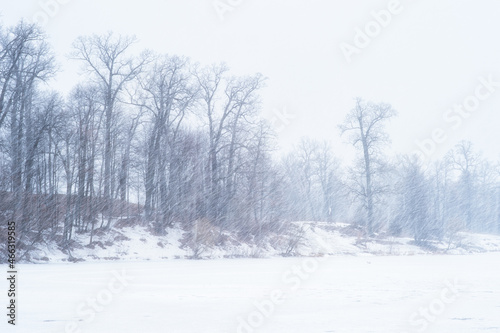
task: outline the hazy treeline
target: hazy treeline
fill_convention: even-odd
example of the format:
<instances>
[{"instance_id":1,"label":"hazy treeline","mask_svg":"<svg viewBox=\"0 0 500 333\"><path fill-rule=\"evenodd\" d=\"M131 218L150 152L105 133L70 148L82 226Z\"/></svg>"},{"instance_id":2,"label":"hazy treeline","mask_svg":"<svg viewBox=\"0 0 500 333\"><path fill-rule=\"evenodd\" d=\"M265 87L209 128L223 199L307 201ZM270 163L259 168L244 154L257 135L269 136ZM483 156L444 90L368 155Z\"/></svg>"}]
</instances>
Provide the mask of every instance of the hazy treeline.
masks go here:
<instances>
[{"instance_id":1,"label":"hazy treeline","mask_svg":"<svg viewBox=\"0 0 500 333\"><path fill-rule=\"evenodd\" d=\"M270 230L278 231L287 221L300 220L345 221L354 223L367 234L385 231L412 235L418 241L442 237L463 229L497 233L500 225L499 165L484 161L469 142L462 142L441 161L427 165L410 156L396 157L381 154L390 142L382 125L396 114L389 104L376 104L357 99L341 128L331 127L359 149L359 159L352 168L343 167L328 144L303 139L292 152L279 160L272 158L275 145L272 128L259 116L259 93L266 83L262 75L234 76L224 64L204 66L191 63L187 58L150 52L134 53L136 38L108 34L79 37L74 43L70 61L80 62L83 73L81 82L67 97L50 90L47 83L56 73L58 66L45 35L38 27L21 22L16 27L3 27L0 31L0 218L2 226L15 219L23 246L53 238L64 247L68 246L74 233L109 228L117 217L127 217L152 227L153 232L164 235L175 222L187 226L201 219L222 231L229 230L250 237L260 237Z\"/></svg>"}]
</instances>

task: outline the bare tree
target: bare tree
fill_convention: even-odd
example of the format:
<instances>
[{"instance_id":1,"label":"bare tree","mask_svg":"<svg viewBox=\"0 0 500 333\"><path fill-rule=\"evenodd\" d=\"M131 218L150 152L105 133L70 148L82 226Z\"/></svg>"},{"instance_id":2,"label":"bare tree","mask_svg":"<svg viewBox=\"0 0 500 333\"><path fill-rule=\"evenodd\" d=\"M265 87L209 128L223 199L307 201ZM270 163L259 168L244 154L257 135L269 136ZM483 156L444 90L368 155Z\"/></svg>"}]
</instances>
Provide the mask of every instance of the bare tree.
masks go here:
<instances>
[{"instance_id":1,"label":"bare tree","mask_svg":"<svg viewBox=\"0 0 500 333\"><path fill-rule=\"evenodd\" d=\"M7 115L19 98L21 93L27 88L31 88L38 80L45 80L54 73L53 58L49 49L48 45L45 41L46 37L42 31L34 24L28 24L22 21L16 26L11 28L6 31L0 30L0 128L7 117Z\"/></svg>"},{"instance_id":2,"label":"bare tree","mask_svg":"<svg viewBox=\"0 0 500 333\"><path fill-rule=\"evenodd\" d=\"M496 192L498 184L498 176L491 161L483 160L480 163L477 169L477 181L475 213L477 223L476 224L476 230L482 232L493 233L497 231L496 226L496 219L497 211L499 207L496 198Z\"/></svg>"},{"instance_id":3,"label":"bare tree","mask_svg":"<svg viewBox=\"0 0 500 333\"><path fill-rule=\"evenodd\" d=\"M193 84L189 69L189 63L187 59L173 56L160 56L140 79L140 85L143 92L140 103L148 112L151 122L148 141L145 184L146 193L145 204L146 219L150 219L155 207L154 203L156 195L161 217L156 220L156 232L162 235L165 231L165 227L172 224L171 213L174 205L172 195L174 191L170 188L178 175L175 171L180 171L172 164L174 152L182 123L188 113L193 106L197 95L196 88Z\"/></svg>"},{"instance_id":4,"label":"bare tree","mask_svg":"<svg viewBox=\"0 0 500 333\"><path fill-rule=\"evenodd\" d=\"M279 218L274 214L279 213L272 207L272 203L277 203L276 201L270 202L275 191L279 191L279 186L271 187L272 180L276 175L273 169L269 154L273 149L271 142L272 133L267 124L261 121L257 126L250 141L248 154L250 160L246 169L247 176L245 190L242 194L244 196L241 201L244 205L239 211L239 215L244 215L245 211L249 216L243 218L245 224L252 226L257 230L257 236L260 238L263 234L263 227L265 223L272 223Z\"/></svg>"},{"instance_id":5,"label":"bare tree","mask_svg":"<svg viewBox=\"0 0 500 333\"><path fill-rule=\"evenodd\" d=\"M33 225L32 215L39 215L32 209L36 161L40 153L40 147L50 123L50 106L39 91L38 85L55 73L54 60L44 34L36 26L22 22L5 32L0 33L0 129L9 114L8 155L10 162L10 188L12 192L12 218L20 222L19 226L20 232L19 244L25 238Z\"/></svg>"},{"instance_id":6,"label":"bare tree","mask_svg":"<svg viewBox=\"0 0 500 333\"><path fill-rule=\"evenodd\" d=\"M103 36L96 35L79 37L73 44L74 51L72 55L73 58L84 62L84 69L94 81L101 88L105 117L104 123L105 135L104 168L104 198L106 205L108 216L108 221L106 227L109 228L113 211L112 202L112 159L113 155L112 135L113 117L116 110L116 106L119 97L125 88L125 85L136 78L142 70L144 65L148 62L148 57L145 53L141 58L134 58L127 55L133 45L137 40L133 37L124 37L120 36L116 37L111 32Z\"/></svg>"},{"instance_id":7,"label":"bare tree","mask_svg":"<svg viewBox=\"0 0 500 333\"><path fill-rule=\"evenodd\" d=\"M263 87L264 79L260 74L249 77L227 77L228 68L222 64L195 70L194 74L200 87L200 97L204 106L209 138L208 167L209 171L210 189L208 204L208 217L223 229L226 222L226 214L230 210L232 198L234 194L238 153L245 148L240 136L245 133L245 123L252 123L258 103L257 91Z\"/></svg>"},{"instance_id":8,"label":"bare tree","mask_svg":"<svg viewBox=\"0 0 500 333\"><path fill-rule=\"evenodd\" d=\"M315 190L316 176L316 172L314 163L319 149L318 143L304 138L300 142L297 151L298 163L301 174L300 180L301 178L302 189L309 207L308 206L312 220L317 221L318 219L318 212L317 205L315 205L314 198L318 197Z\"/></svg>"},{"instance_id":9,"label":"bare tree","mask_svg":"<svg viewBox=\"0 0 500 333\"><path fill-rule=\"evenodd\" d=\"M480 162L480 156L474 151L472 143L468 141L461 141L449 155L454 168L459 174L459 193L458 193L460 204L459 210L464 214L467 228L472 230L474 227L473 223L474 221L474 205L476 190L476 182L477 172Z\"/></svg>"},{"instance_id":10,"label":"bare tree","mask_svg":"<svg viewBox=\"0 0 500 333\"><path fill-rule=\"evenodd\" d=\"M331 146L325 141L320 144L319 143L314 157L314 172L320 185L322 197L322 201L321 218L329 222L332 222L334 217L340 217L340 206L344 203L342 199L342 192L344 187L340 178L341 173L340 162L333 154L331 150Z\"/></svg>"},{"instance_id":11,"label":"bare tree","mask_svg":"<svg viewBox=\"0 0 500 333\"><path fill-rule=\"evenodd\" d=\"M399 211L397 215L398 219L402 220L403 227L407 229L413 236L415 241L419 244L424 244L433 234L435 227L435 222L431 216L431 193L432 188L431 183L424 172L423 167L417 156L405 156L400 163L400 170L398 190L400 196L399 205Z\"/></svg>"},{"instance_id":12,"label":"bare tree","mask_svg":"<svg viewBox=\"0 0 500 333\"><path fill-rule=\"evenodd\" d=\"M362 169L364 181L359 183L360 187L357 192L363 197L364 205L366 209L366 226L368 234L372 234L374 225L374 200L381 188L374 186L374 178L377 174L378 170L377 166L375 165L383 147L389 140L388 136L384 131L384 123L397 114L389 104L381 103L377 104L370 102L365 102L360 98L356 98L355 102L355 106L347 115L343 124L339 126L342 134L346 133L350 133L350 142L362 152Z\"/></svg>"},{"instance_id":13,"label":"bare tree","mask_svg":"<svg viewBox=\"0 0 500 333\"><path fill-rule=\"evenodd\" d=\"M91 237L97 218L97 208L94 202L95 192L95 184L96 163L99 147L100 134L104 117L102 104L100 102L100 98L99 87L92 85L85 86L81 85L76 87L71 95L67 107L76 134L74 142L76 173L76 180L77 186L74 211L74 222L79 231L87 230L89 223L91 226Z\"/></svg>"}]
</instances>

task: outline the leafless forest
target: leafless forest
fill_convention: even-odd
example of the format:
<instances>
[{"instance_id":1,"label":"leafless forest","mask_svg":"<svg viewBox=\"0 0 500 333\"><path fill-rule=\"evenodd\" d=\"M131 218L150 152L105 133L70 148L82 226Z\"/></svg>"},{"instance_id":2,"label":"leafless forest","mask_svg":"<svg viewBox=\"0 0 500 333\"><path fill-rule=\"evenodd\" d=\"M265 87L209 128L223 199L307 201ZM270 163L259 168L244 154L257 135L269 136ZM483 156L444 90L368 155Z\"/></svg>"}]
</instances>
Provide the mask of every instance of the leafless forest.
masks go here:
<instances>
[{"instance_id":1,"label":"leafless forest","mask_svg":"<svg viewBox=\"0 0 500 333\"><path fill-rule=\"evenodd\" d=\"M260 93L266 86L266 75L250 73L246 76L235 76L225 64L193 64L186 55L158 54L151 50L136 52L136 38L111 33L81 37L74 41L68 60L81 65L81 82L66 96L51 89L49 82L58 70L58 62L52 54L50 42L42 30L36 26L21 22L15 26L0 26L0 228L6 228L8 221L16 221L18 230L18 250L27 253L34 244L55 240L63 249L71 250L74 233L87 233L91 244L95 231L105 232L117 222L149 226L153 234L166 234L175 223L188 228L198 220L221 232L217 243L225 242L222 231L234 232L242 239L260 239L270 232L285 232L289 221L348 221L367 238L382 234L412 236L418 244L451 236L462 230L490 233L500 232L500 167L497 161L485 160L471 142L463 141L439 161L413 156L390 155L390 141L384 126L398 113L388 103L355 98L342 124L331 124L331 130L338 133L338 140L347 140L358 149L357 160L350 166L325 142L318 142L305 138L296 144L294 150L284 156L277 155L274 128L260 116ZM0 261L6 261L6 251L2 249Z\"/></svg>"}]
</instances>

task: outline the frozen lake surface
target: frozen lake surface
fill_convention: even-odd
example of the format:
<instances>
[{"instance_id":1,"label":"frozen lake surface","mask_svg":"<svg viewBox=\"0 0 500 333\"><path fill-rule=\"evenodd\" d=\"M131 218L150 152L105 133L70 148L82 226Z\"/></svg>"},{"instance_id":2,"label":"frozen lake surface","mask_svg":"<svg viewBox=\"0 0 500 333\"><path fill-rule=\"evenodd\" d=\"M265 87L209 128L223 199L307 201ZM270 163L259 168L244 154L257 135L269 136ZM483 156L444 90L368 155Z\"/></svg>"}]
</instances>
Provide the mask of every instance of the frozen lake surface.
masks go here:
<instances>
[{"instance_id":1,"label":"frozen lake surface","mask_svg":"<svg viewBox=\"0 0 500 333\"><path fill-rule=\"evenodd\" d=\"M169 332L364 332L500 332L500 252L462 256L436 256L292 258L217 260L198 261L178 260L139 262L113 262L39 265L19 265L18 297L18 321L15 329L6 323L4 311L0 332L54 333L73 332L106 333ZM7 291L6 279L2 279L1 289Z\"/></svg>"}]
</instances>

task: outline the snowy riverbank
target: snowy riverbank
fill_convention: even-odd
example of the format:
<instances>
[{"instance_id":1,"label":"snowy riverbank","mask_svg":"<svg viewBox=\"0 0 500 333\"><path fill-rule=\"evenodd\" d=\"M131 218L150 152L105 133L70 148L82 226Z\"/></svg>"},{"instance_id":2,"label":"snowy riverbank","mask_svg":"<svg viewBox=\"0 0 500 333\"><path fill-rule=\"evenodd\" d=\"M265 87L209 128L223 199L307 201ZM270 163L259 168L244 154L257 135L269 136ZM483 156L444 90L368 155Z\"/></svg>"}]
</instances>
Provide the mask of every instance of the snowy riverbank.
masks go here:
<instances>
[{"instance_id":1,"label":"snowy riverbank","mask_svg":"<svg viewBox=\"0 0 500 333\"><path fill-rule=\"evenodd\" d=\"M65 262L69 260L77 261L126 260L132 261L194 258L201 259L234 258L265 258L285 256L298 256L353 255L357 256L372 255L395 255L442 254L465 254L500 251L500 236L484 234L459 233L423 244L417 245L412 238L396 237L381 235L367 239L357 235L355 229L344 223L306 222L294 222L286 234L270 234L258 241L254 239L242 241L232 234L225 234L225 244L215 244L207 234L199 235L194 249L189 242L189 232L178 227L170 228L166 236L156 236L151 234L147 228L139 226L121 227L94 235L92 244L89 245L89 233L75 234L71 252L63 251L54 241L44 244L31 251L28 262L40 263L45 262ZM201 239L206 236L207 240Z\"/></svg>"}]
</instances>

